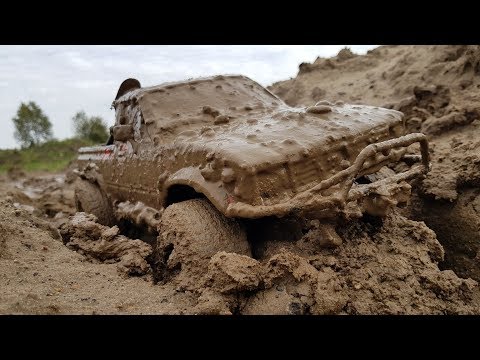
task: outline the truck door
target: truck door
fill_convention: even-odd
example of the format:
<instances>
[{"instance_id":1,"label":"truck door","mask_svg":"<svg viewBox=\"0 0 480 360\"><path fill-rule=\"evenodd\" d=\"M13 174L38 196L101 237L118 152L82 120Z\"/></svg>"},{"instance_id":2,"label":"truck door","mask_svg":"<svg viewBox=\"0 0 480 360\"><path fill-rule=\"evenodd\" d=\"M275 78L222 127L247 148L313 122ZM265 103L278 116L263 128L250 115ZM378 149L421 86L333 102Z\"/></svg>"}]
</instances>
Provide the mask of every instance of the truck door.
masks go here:
<instances>
[{"instance_id":1,"label":"truck door","mask_svg":"<svg viewBox=\"0 0 480 360\"><path fill-rule=\"evenodd\" d=\"M109 184L116 193L119 201L129 201L133 203L140 201L149 206L158 208L159 204L159 195L156 186L156 182L158 177L152 164L152 158L151 154L153 142L146 132L146 127L144 123L141 110L133 99L130 103L123 104L118 104L116 110L116 120L113 129L114 151L112 165L111 178Z\"/></svg>"}]
</instances>

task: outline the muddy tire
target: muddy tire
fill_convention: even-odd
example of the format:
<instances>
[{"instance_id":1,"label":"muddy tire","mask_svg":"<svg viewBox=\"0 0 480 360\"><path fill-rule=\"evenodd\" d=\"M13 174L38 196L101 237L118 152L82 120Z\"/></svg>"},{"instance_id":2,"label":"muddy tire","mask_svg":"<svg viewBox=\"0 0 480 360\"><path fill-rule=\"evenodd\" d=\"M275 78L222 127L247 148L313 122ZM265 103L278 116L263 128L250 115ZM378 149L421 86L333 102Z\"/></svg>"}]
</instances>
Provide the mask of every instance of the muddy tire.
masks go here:
<instances>
[{"instance_id":1,"label":"muddy tire","mask_svg":"<svg viewBox=\"0 0 480 360\"><path fill-rule=\"evenodd\" d=\"M80 211L95 215L97 218L99 223L107 226L111 226L116 222L113 214L113 210L107 197L103 191L96 185L86 180L81 179L77 179L75 183L75 203L77 211Z\"/></svg>"},{"instance_id":2,"label":"muddy tire","mask_svg":"<svg viewBox=\"0 0 480 360\"><path fill-rule=\"evenodd\" d=\"M243 255L251 256L251 251L244 228L234 219L227 218L222 214L206 199L193 199L169 205L163 213L159 228L159 234L157 242L158 255L164 259L163 264L166 272L182 270L183 273L188 273L192 280L204 274L208 266L208 262L213 255L220 251L236 253Z\"/></svg>"}]
</instances>

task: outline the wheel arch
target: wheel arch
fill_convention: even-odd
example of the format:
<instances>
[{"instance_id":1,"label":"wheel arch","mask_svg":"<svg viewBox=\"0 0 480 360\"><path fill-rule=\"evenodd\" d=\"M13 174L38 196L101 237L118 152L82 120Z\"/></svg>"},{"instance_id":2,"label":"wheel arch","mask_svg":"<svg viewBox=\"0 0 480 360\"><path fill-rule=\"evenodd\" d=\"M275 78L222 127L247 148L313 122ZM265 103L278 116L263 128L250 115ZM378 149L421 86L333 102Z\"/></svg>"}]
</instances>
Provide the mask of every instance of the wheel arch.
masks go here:
<instances>
[{"instance_id":1,"label":"wheel arch","mask_svg":"<svg viewBox=\"0 0 480 360\"><path fill-rule=\"evenodd\" d=\"M229 195L227 191L217 183L213 183L205 181L198 168L188 167L180 170L175 173L166 180L163 186L164 191L161 200L164 208L173 203L200 197L204 196L206 198L224 215L227 207L227 199Z\"/></svg>"}]
</instances>

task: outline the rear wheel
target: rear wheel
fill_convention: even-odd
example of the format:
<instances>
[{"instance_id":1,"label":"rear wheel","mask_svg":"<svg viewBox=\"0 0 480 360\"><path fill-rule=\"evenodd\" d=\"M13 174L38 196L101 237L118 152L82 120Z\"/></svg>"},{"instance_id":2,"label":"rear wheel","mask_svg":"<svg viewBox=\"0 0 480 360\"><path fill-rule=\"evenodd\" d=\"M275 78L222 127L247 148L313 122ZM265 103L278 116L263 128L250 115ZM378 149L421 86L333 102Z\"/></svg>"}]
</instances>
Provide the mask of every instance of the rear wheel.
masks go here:
<instances>
[{"instance_id":1,"label":"rear wheel","mask_svg":"<svg viewBox=\"0 0 480 360\"><path fill-rule=\"evenodd\" d=\"M207 270L209 259L219 251L231 252L251 256L251 252L245 231L241 225L234 219L227 218L222 214L206 199L193 199L169 205L163 213L159 228L159 234L157 242L157 249L167 272L181 269L183 274L185 269L193 281Z\"/></svg>"},{"instance_id":2,"label":"rear wheel","mask_svg":"<svg viewBox=\"0 0 480 360\"><path fill-rule=\"evenodd\" d=\"M114 224L115 220L110 202L104 192L96 185L86 180L81 179L77 179L75 183L75 203L77 211L80 211L95 215L100 223L104 225L111 226Z\"/></svg>"}]
</instances>

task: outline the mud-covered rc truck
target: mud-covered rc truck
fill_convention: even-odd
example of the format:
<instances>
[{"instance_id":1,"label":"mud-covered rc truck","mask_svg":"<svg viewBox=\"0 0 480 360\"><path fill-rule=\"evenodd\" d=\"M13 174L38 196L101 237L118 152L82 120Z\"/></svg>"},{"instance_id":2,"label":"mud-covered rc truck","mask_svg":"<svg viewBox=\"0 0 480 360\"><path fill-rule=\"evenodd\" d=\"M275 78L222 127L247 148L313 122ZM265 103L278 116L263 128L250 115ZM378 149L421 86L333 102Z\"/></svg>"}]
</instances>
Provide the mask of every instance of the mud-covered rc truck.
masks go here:
<instances>
[{"instance_id":1,"label":"mud-covered rc truck","mask_svg":"<svg viewBox=\"0 0 480 360\"><path fill-rule=\"evenodd\" d=\"M77 209L97 215L99 222L110 225L123 218L155 230L160 223L173 224L171 231L188 231L196 236L212 237L212 229L226 236L243 232L240 219L293 216L320 219L359 217L364 213L383 215L387 207L408 201L411 186L407 181L423 175L429 167L428 143L424 135L419 133L405 135L406 131L402 112L382 108L321 101L310 107L291 107L259 84L244 76L232 75L197 79L142 88L136 79L128 79L123 82L113 103L116 115L108 145L80 148L78 158L79 168L75 196ZM418 142L420 154L414 155L408 146Z\"/></svg>"}]
</instances>

